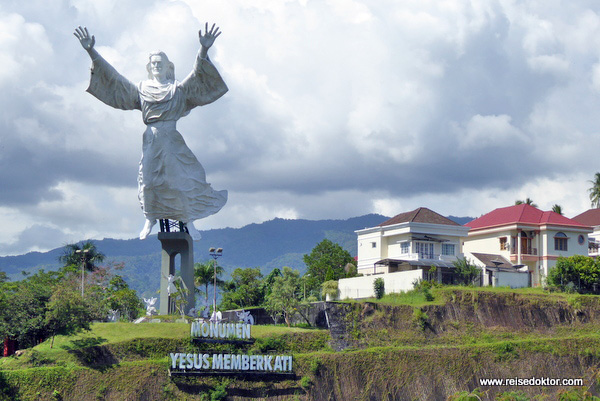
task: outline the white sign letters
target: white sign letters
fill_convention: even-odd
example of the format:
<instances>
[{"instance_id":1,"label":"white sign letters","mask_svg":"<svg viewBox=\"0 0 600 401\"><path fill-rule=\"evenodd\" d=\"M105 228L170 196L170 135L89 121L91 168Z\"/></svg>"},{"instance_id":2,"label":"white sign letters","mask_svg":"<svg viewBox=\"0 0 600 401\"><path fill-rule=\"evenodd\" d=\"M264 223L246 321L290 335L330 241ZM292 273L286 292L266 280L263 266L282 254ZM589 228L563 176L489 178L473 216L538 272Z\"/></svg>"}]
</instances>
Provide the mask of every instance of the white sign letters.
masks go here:
<instances>
[{"instance_id":1,"label":"white sign letters","mask_svg":"<svg viewBox=\"0 0 600 401\"><path fill-rule=\"evenodd\" d=\"M204 322L198 322L196 321L191 324L191 337L196 337L224 339L228 338L247 339L251 338L251 324L235 323L226 323Z\"/></svg>"},{"instance_id":2,"label":"white sign letters","mask_svg":"<svg viewBox=\"0 0 600 401\"><path fill-rule=\"evenodd\" d=\"M171 365L171 370L207 370L216 371L220 370L229 371L246 371L269 372L292 372L292 356L279 355L275 356L271 355L250 355L228 354L215 354L185 353L170 353Z\"/></svg>"}]
</instances>

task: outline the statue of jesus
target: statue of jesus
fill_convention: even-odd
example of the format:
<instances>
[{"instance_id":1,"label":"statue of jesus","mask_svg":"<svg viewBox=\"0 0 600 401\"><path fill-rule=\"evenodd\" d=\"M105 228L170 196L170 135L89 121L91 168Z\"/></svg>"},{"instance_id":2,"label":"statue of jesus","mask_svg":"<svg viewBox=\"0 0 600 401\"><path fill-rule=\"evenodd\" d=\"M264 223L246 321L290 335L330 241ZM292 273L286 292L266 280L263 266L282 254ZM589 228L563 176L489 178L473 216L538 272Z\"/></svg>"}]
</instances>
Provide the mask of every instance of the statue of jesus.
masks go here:
<instances>
[{"instance_id":1,"label":"statue of jesus","mask_svg":"<svg viewBox=\"0 0 600 401\"><path fill-rule=\"evenodd\" d=\"M227 191L215 191L207 181L204 169L176 129L176 121L189 113L191 109L214 102L227 92L228 88L208 56L208 50L221 33L214 23L210 29L206 23L204 34L199 30L200 49L192 72L181 82L175 80L173 64L162 51L150 53L147 66L148 78L136 85L118 73L95 49L95 37L90 35L87 28L78 27L74 33L92 60L91 80L87 91L111 107L125 110L140 109L146 128L143 134L143 148L138 177L138 197L146 220L139 239L146 239L158 219L181 220L194 240L200 239L200 234L193 225L193 221L217 213L227 202Z\"/></svg>"}]
</instances>

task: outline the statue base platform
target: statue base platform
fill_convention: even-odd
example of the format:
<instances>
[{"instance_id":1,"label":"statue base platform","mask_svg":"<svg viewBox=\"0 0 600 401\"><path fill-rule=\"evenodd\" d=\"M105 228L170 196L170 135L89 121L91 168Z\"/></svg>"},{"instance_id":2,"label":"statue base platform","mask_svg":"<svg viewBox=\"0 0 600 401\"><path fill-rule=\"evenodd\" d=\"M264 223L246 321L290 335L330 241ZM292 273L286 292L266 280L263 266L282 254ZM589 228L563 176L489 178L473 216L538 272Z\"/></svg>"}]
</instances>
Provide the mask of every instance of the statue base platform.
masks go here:
<instances>
[{"instance_id":1,"label":"statue base platform","mask_svg":"<svg viewBox=\"0 0 600 401\"><path fill-rule=\"evenodd\" d=\"M194 290L194 271L193 248L193 238L186 232L158 232L158 238L162 245L161 260L160 312L161 315L176 314L175 299L168 294L168 275L175 275L178 266L180 272L180 276L188 290L187 301L183 307L185 312L189 311L195 305ZM180 263L176 263L178 254L180 257Z\"/></svg>"}]
</instances>

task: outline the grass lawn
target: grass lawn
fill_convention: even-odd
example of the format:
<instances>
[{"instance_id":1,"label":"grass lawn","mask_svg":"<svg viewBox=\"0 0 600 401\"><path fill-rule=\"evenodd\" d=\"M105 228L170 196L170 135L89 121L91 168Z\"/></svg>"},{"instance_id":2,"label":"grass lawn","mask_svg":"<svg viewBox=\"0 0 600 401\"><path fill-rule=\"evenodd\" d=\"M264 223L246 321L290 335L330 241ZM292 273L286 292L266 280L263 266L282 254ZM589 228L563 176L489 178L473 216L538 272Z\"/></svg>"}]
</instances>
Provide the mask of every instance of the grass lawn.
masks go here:
<instances>
[{"instance_id":1,"label":"grass lawn","mask_svg":"<svg viewBox=\"0 0 600 401\"><path fill-rule=\"evenodd\" d=\"M30 362L32 353L38 353L39 357L69 366L79 365L76 358L68 351L96 345L107 345L121 343L143 338L180 339L184 340L190 338L190 324L184 323L144 323L138 324L119 322L115 323L92 323L91 330L70 336L59 335L55 337L53 345L51 349L52 339L48 338L42 343L26 351L22 357L16 358L0 358L0 369L19 369L31 366L26 364ZM293 333L313 333L319 329L310 329L281 326L252 326L252 337L257 339Z\"/></svg>"},{"instance_id":2,"label":"grass lawn","mask_svg":"<svg viewBox=\"0 0 600 401\"><path fill-rule=\"evenodd\" d=\"M545 299L549 301L563 301L571 304L575 303L600 302L600 296L596 295L582 295L576 293L572 294L556 292L550 292L540 287L533 287L512 289L508 287L480 287L458 286L445 286L441 287L434 287L429 290L435 299L428 302L422 292L415 290L399 293L385 294L382 299L371 298L358 301L352 300L344 300L344 302L354 303L359 302L370 302L391 305L406 305L417 307L428 305L443 305L452 299L452 294L461 293L469 293L475 296L480 293L487 294L512 294L530 299Z\"/></svg>"}]
</instances>

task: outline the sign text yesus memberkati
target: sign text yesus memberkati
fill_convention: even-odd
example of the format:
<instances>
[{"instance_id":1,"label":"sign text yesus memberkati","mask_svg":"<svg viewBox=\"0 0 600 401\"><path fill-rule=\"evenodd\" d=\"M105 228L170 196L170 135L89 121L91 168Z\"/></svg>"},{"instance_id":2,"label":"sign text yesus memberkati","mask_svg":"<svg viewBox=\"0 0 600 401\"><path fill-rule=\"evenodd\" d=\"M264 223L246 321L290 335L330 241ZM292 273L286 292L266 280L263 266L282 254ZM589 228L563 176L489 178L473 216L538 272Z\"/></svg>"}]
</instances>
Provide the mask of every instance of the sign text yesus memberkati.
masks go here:
<instances>
[{"instance_id":1,"label":"sign text yesus memberkati","mask_svg":"<svg viewBox=\"0 0 600 401\"><path fill-rule=\"evenodd\" d=\"M171 370L182 370L187 371L194 370L217 371L243 371L266 372L292 372L292 355L258 355L224 354L186 353L170 353L171 365ZM191 338L220 339L235 339L246 340L251 338L251 325L242 323L221 323L193 322L191 326Z\"/></svg>"}]
</instances>

